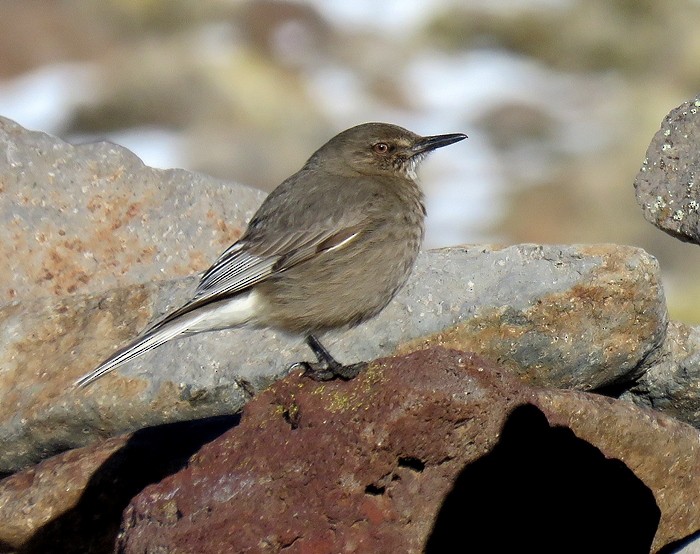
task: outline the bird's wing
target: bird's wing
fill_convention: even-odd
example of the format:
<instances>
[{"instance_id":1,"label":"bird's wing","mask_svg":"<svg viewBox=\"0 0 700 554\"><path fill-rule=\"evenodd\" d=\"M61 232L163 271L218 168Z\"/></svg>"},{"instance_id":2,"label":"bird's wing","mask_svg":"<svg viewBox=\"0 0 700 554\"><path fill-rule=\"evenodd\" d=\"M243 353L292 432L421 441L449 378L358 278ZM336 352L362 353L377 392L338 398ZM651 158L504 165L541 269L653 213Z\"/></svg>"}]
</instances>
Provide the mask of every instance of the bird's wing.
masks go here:
<instances>
[{"instance_id":1,"label":"bird's wing","mask_svg":"<svg viewBox=\"0 0 700 554\"><path fill-rule=\"evenodd\" d=\"M243 238L229 247L209 269L204 273L191 301L168 316L161 324L175 319L202 306L231 296L264 280L273 273L284 271L302 262L322 253L343 247L358 237L366 225L364 220L358 223L340 229L327 227L301 231L290 232L276 240L266 241Z\"/></svg>"},{"instance_id":2,"label":"bird's wing","mask_svg":"<svg viewBox=\"0 0 700 554\"><path fill-rule=\"evenodd\" d=\"M193 300L198 300L206 297L233 294L260 282L273 272L283 271L323 252L337 248L348 243L360 233L364 225L358 224L341 229L320 229L292 232L272 242L250 242L245 239L234 244L205 272L195 293Z\"/></svg>"}]
</instances>

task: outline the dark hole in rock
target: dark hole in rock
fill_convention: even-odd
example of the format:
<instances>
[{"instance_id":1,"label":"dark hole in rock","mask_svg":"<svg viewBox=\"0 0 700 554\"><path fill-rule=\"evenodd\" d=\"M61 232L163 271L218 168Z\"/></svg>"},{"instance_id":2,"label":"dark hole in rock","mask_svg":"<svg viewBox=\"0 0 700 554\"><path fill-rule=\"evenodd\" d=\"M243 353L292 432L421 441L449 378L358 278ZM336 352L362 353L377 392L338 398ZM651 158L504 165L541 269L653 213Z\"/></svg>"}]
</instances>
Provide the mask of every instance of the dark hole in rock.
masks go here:
<instances>
[{"instance_id":1,"label":"dark hole in rock","mask_svg":"<svg viewBox=\"0 0 700 554\"><path fill-rule=\"evenodd\" d=\"M369 495L375 496L379 496L384 494L386 487L382 486L378 486L374 484L370 484L365 487L365 493Z\"/></svg>"},{"instance_id":2,"label":"dark hole in rock","mask_svg":"<svg viewBox=\"0 0 700 554\"><path fill-rule=\"evenodd\" d=\"M404 467L412 470L418 472L422 472L425 467L425 463L421 460L417 458L408 456L410 457L400 457L398 461L399 467Z\"/></svg>"}]
</instances>

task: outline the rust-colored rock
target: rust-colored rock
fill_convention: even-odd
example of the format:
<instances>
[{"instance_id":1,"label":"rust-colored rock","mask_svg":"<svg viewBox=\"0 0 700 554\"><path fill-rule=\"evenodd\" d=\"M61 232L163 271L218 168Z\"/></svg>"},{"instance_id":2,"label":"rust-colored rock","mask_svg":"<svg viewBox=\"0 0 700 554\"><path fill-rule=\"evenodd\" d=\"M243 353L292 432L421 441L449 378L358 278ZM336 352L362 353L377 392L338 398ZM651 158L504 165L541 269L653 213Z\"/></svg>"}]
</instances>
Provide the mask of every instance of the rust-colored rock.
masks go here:
<instances>
[{"instance_id":1,"label":"rust-colored rock","mask_svg":"<svg viewBox=\"0 0 700 554\"><path fill-rule=\"evenodd\" d=\"M50 459L29 469L6 478L0 482L0 544L13 549L20 548L31 540L40 529L73 510L80 500L92 476L108 458L125 445L126 437L110 439L88 449L76 449ZM95 513L92 517L99 518L101 514Z\"/></svg>"},{"instance_id":2,"label":"rust-colored rock","mask_svg":"<svg viewBox=\"0 0 700 554\"><path fill-rule=\"evenodd\" d=\"M75 554L112 552L124 508L133 496L149 483L156 482L182 467L189 456L204 444L237 423L238 416L223 416L191 422L174 423L141 430L129 435L113 438L96 445L72 450L46 460L30 468L0 480L0 552L19 550L25 554L58 552Z\"/></svg>"},{"instance_id":3,"label":"rust-colored rock","mask_svg":"<svg viewBox=\"0 0 700 554\"><path fill-rule=\"evenodd\" d=\"M700 486L700 444L697 429L628 403L586 393L531 389L475 356L437 348L378 363L352 382L314 383L296 376L277 383L246 406L241 424L202 449L184 470L141 492L127 508L119 546L123 552L175 551L180 552L444 552L444 546L457 540L476 551L545 551L557 547L568 552L620 551L648 552L700 530L700 509L694 501Z\"/></svg>"}]
</instances>

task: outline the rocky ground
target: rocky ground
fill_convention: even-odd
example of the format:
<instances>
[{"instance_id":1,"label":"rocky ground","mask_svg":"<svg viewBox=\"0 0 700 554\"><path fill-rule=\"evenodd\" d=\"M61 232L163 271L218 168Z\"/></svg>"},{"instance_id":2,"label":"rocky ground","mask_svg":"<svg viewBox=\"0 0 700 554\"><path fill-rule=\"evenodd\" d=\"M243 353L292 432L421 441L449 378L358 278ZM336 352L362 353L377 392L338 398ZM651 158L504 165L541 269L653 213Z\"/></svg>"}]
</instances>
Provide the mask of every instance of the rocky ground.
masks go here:
<instances>
[{"instance_id":1,"label":"rocky ground","mask_svg":"<svg viewBox=\"0 0 700 554\"><path fill-rule=\"evenodd\" d=\"M239 234L263 196L254 190L183 171L153 171L121 147L104 143L76 147L0 119L0 216L8 223L0 229L0 250L9 263L0 268L0 473L0 550L12 552L137 552L442 552L455 541L475 550L671 552L699 532L700 436L698 329L669 320L657 260L639 248L612 244L572 245L463 246L423 253L408 286L377 319L352 331L329 336L329 345L341 360L376 360L356 381L318 384L286 370L290 363L310 356L299 340L264 331L225 331L176 340L81 391L70 384L147 324L186 299L196 284L196 276ZM694 190L700 123L694 99L670 114L651 145L635 188L646 215L670 233L695 241Z\"/></svg>"}]
</instances>

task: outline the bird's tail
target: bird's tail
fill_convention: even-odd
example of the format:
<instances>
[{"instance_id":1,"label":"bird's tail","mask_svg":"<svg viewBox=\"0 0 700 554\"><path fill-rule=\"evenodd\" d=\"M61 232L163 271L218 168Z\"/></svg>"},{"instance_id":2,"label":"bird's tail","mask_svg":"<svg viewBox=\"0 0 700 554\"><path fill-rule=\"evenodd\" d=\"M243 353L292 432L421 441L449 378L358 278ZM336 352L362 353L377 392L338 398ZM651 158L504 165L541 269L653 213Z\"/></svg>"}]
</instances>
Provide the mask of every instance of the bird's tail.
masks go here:
<instances>
[{"instance_id":1,"label":"bird's tail","mask_svg":"<svg viewBox=\"0 0 700 554\"><path fill-rule=\"evenodd\" d=\"M196 310L173 319L167 318L163 321L156 324L129 344L117 351L93 370L76 381L73 386L84 387L105 375L119 366L171 340L193 328L207 315L201 311Z\"/></svg>"}]
</instances>

